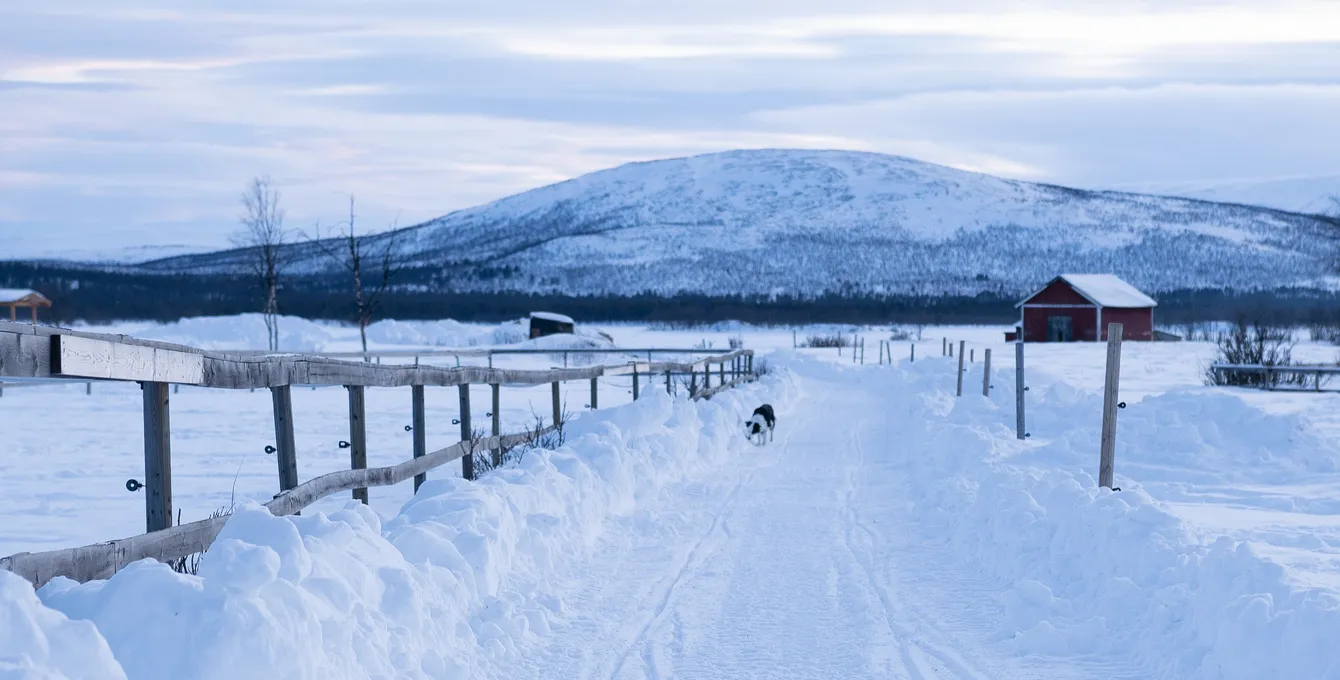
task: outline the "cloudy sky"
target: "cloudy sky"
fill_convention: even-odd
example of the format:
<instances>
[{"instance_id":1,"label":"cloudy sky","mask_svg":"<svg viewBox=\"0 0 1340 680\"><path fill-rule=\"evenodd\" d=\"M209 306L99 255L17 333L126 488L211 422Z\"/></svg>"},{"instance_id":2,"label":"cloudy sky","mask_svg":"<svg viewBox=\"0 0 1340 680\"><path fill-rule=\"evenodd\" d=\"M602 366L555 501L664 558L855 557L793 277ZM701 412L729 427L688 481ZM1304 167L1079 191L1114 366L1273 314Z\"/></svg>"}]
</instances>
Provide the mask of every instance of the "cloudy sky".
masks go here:
<instances>
[{"instance_id":1,"label":"cloudy sky","mask_svg":"<svg viewBox=\"0 0 1340 680\"><path fill-rule=\"evenodd\" d=\"M269 173L281 186L292 227L339 220L343 194L356 193L365 226L407 224L619 163L736 148L813 147L879 151L1016 178L1090 187L1154 188L1260 184L1340 178L1340 2L1242 1L1070 2L797 0L678 0L674 3L529 0L474 2L411 0L200 0L189 4L147 0L0 0L0 249L0 256L72 254L147 246L222 246L237 224L239 192L251 176Z\"/></svg>"}]
</instances>

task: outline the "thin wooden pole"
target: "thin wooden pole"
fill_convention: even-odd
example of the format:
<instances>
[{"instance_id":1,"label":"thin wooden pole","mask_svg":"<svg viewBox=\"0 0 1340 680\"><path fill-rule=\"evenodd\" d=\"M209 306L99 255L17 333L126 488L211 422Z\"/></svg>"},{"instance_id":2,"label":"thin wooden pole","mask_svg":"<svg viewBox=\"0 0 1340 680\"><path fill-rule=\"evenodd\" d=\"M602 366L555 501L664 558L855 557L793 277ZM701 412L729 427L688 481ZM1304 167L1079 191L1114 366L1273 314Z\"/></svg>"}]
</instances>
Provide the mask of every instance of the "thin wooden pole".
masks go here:
<instances>
[{"instance_id":1,"label":"thin wooden pole","mask_svg":"<svg viewBox=\"0 0 1340 680\"><path fill-rule=\"evenodd\" d=\"M725 363L721 362L719 365L719 375L720 379L719 384L723 385L726 383L725 370Z\"/></svg>"},{"instance_id":2,"label":"thin wooden pole","mask_svg":"<svg viewBox=\"0 0 1340 680\"><path fill-rule=\"evenodd\" d=\"M968 351L970 352L969 356L969 363L975 363L975 348L972 349Z\"/></svg>"},{"instance_id":3,"label":"thin wooden pole","mask_svg":"<svg viewBox=\"0 0 1340 680\"><path fill-rule=\"evenodd\" d=\"M910 362L915 363L915 343L910 345Z\"/></svg>"},{"instance_id":4,"label":"thin wooden pole","mask_svg":"<svg viewBox=\"0 0 1340 680\"><path fill-rule=\"evenodd\" d=\"M947 338L942 337L942 356L946 356L948 354L947 345Z\"/></svg>"},{"instance_id":5,"label":"thin wooden pole","mask_svg":"<svg viewBox=\"0 0 1340 680\"><path fill-rule=\"evenodd\" d=\"M983 396L990 398L991 366L991 348L984 349L983 389Z\"/></svg>"},{"instance_id":6,"label":"thin wooden pole","mask_svg":"<svg viewBox=\"0 0 1340 680\"><path fill-rule=\"evenodd\" d=\"M492 424L491 432L492 436L497 437L501 435L500 404L500 384L495 383L491 385L491 426ZM493 449L493 466L496 468L502 465L503 450L500 444Z\"/></svg>"},{"instance_id":7,"label":"thin wooden pole","mask_svg":"<svg viewBox=\"0 0 1340 680\"><path fill-rule=\"evenodd\" d=\"M1108 328L1108 336L1101 440L1099 486L1112 489L1113 485L1115 450L1116 418L1118 402L1119 379L1122 335L1124 329L1122 323L1109 323Z\"/></svg>"},{"instance_id":8,"label":"thin wooden pole","mask_svg":"<svg viewBox=\"0 0 1340 680\"><path fill-rule=\"evenodd\" d=\"M593 411L598 408L598 378L594 377L590 379L590 407Z\"/></svg>"},{"instance_id":9,"label":"thin wooden pole","mask_svg":"<svg viewBox=\"0 0 1340 680\"><path fill-rule=\"evenodd\" d=\"M470 393L468 384L460 384L458 388L460 416L459 417L461 442L470 442L473 437L470 415ZM471 449L462 458L462 477L467 480L477 479L474 464L474 453Z\"/></svg>"},{"instance_id":10,"label":"thin wooden pole","mask_svg":"<svg viewBox=\"0 0 1340 680\"><path fill-rule=\"evenodd\" d=\"M695 368L691 366L689 373L689 395L691 399L697 391L697 376Z\"/></svg>"},{"instance_id":11,"label":"thin wooden pole","mask_svg":"<svg viewBox=\"0 0 1340 680\"><path fill-rule=\"evenodd\" d=\"M345 386L348 391L350 439L350 470L367 469L366 431L365 420L365 387L356 385ZM368 488L356 488L352 490L352 498L368 505Z\"/></svg>"},{"instance_id":12,"label":"thin wooden pole","mask_svg":"<svg viewBox=\"0 0 1340 680\"><path fill-rule=\"evenodd\" d=\"M1026 390L1025 379L1024 346L1022 331L1022 327L1016 326L1015 358L1016 370L1016 437L1022 441L1027 436L1025 424L1025 403L1024 394Z\"/></svg>"},{"instance_id":13,"label":"thin wooden pole","mask_svg":"<svg viewBox=\"0 0 1340 680\"><path fill-rule=\"evenodd\" d=\"M420 458L427 454L426 433L425 390L424 385L412 385L412 422L413 446L413 458ZM426 473L422 473L415 476L414 481L414 488L416 492L426 480Z\"/></svg>"},{"instance_id":14,"label":"thin wooden pole","mask_svg":"<svg viewBox=\"0 0 1340 680\"><path fill-rule=\"evenodd\" d=\"M553 422L555 426L562 426L561 396L560 393L560 382L556 381L552 383L552 398Z\"/></svg>"},{"instance_id":15,"label":"thin wooden pole","mask_svg":"<svg viewBox=\"0 0 1340 680\"><path fill-rule=\"evenodd\" d=\"M91 387L92 383L90 382L86 382L86 395L91 395Z\"/></svg>"},{"instance_id":16,"label":"thin wooden pole","mask_svg":"<svg viewBox=\"0 0 1340 680\"><path fill-rule=\"evenodd\" d=\"M277 462L281 492L298 486L296 451L290 385L270 387L273 403Z\"/></svg>"},{"instance_id":17,"label":"thin wooden pole","mask_svg":"<svg viewBox=\"0 0 1340 680\"><path fill-rule=\"evenodd\" d=\"M712 386L710 382L711 376L710 363L705 361L704 362L704 381L703 388L704 390L708 389Z\"/></svg>"},{"instance_id":18,"label":"thin wooden pole","mask_svg":"<svg viewBox=\"0 0 1340 680\"><path fill-rule=\"evenodd\" d=\"M671 373L668 369L665 373L665 379L666 391L667 395L673 396L672 388Z\"/></svg>"},{"instance_id":19,"label":"thin wooden pole","mask_svg":"<svg viewBox=\"0 0 1340 680\"><path fill-rule=\"evenodd\" d=\"M167 383L147 382L142 384L143 394L146 524L146 531L151 532L170 528L173 524L169 399Z\"/></svg>"},{"instance_id":20,"label":"thin wooden pole","mask_svg":"<svg viewBox=\"0 0 1340 680\"><path fill-rule=\"evenodd\" d=\"M957 385L956 396L962 396L963 388L964 362L964 349L965 341L960 340L960 344L958 358L958 366Z\"/></svg>"},{"instance_id":21,"label":"thin wooden pole","mask_svg":"<svg viewBox=\"0 0 1340 680\"><path fill-rule=\"evenodd\" d=\"M632 375L632 399L636 401L639 397L639 376L636 365L634 363Z\"/></svg>"}]
</instances>

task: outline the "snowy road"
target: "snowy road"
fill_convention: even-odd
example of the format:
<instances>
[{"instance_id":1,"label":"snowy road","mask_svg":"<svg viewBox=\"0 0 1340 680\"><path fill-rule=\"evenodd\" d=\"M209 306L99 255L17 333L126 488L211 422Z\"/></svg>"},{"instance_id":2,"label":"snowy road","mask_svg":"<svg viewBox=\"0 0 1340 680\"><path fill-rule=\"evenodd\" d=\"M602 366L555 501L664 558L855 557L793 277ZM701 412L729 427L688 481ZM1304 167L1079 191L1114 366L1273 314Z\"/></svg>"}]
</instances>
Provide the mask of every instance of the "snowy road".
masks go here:
<instances>
[{"instance_id":1,"label":"snowy road","mask_svg":"<svg viewBox=\"0 0 1340 680\"><path fill-rule=\"evenodd\" d=\"M806 413L782 413L776 441L723 471L712 483L685 485L666 495L657 508L609 526L597 549L557 579L554 586L568 610L551 633L521 647L516 657L489 670L495 678L639 679L644 678L963 678L1068 677L1056 668L1034 669L981 652L991 633L987 625L973 626L971 609L989 583L970 572L934 569L934 557L910 537L896 462L900 456L925 454L903 449L873 395L853 386L821 384L812 378L804 383ZM956 598L945 595L965 589L978 592L976 598ZM958 609L939 618L926 615L947 605Z\"/></svg>"}]
</instances>

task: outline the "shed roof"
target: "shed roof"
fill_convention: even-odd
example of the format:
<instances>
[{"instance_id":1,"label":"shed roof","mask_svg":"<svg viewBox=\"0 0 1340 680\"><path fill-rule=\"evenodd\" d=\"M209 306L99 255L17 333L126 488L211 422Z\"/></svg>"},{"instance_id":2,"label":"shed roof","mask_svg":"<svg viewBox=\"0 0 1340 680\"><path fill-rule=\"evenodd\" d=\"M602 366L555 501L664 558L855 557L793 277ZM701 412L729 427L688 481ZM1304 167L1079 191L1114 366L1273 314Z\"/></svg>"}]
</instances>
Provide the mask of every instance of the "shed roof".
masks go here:
<instances>
[{"instance_id":1,"label":"shed roof","mask_svg":"<svg viewBox=\"0 0 1340 680\"><path fill-rule=\"evenodd\" d=\"M1062 274L1046 284L1049 285L1058 280L1063 280L1082 296L1100 306L1119 308L1151 308L1157 306L1157 302L1152 298L1125 281L1111 274ZM1041 292L1039 289L1015 306L1021 306Z\"/></svg>"},{"instance_id":2,"label":"shed roof","mask_svg":"<svg viewBox=\"0 0 1340 680\"><path fill-rule=\"evenodd\" d=\"M530 313L530 318L535 318L562 323L573 324L575 325L575 321L570 317L559 314L547 312L534 312Z\"/></svg>"},{"instance_id":3,"label":"shed roof","mask_svg":"<svg viewBox=\"0 0 1340 680\"><path fill-rule=\"evenodd\" d=\"M0 288L0 304L9 304L14 303L27 304L31 303L40 306L51 306L51 301L41 294L34 290L28 289L8 289Z\"/></svg>"}]
</instances>

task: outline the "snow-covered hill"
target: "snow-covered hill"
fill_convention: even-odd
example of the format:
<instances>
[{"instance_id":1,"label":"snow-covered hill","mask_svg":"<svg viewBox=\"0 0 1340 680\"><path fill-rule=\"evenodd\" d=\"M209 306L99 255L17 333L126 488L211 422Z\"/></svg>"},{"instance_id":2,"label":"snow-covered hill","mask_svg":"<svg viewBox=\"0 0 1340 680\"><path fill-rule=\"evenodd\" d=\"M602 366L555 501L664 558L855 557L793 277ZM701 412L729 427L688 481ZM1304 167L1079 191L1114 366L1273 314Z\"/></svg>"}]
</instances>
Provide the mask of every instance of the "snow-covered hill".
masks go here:
<instances>
[{"instance_id":1,"label":"snow-covered hill","mask_svg":"<svg viewBox=\"0 0 1340 680\"><path fill-rule=\"evenodd\" d=\"M1007 180L888 155L839 151L760 150L730 152L623 165L456 213L398 232L398 247L416 268L405 282L438 290L518 290L574 294L695 293L711 294L940 293L1015 292L1027 290L1060 271L1114 272L1151 291L1193 288L1248 289L1319 285L1332 262L1337 223L1271 209L1115 192L1096 192ZM165 259L144 265L158 271L218 271L242 266L236 252ZM329 266L313 248L295 251L296 271L318 271Z\"/></svg>"}]
</instances>

